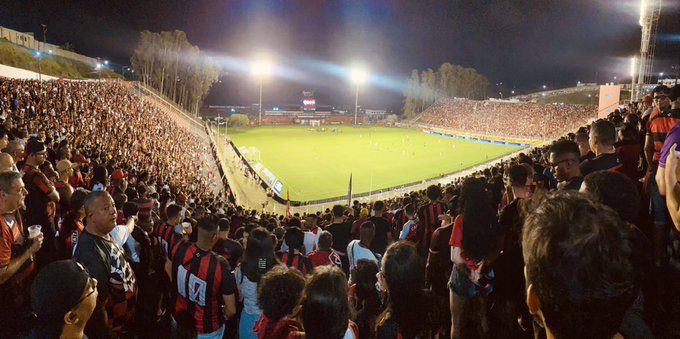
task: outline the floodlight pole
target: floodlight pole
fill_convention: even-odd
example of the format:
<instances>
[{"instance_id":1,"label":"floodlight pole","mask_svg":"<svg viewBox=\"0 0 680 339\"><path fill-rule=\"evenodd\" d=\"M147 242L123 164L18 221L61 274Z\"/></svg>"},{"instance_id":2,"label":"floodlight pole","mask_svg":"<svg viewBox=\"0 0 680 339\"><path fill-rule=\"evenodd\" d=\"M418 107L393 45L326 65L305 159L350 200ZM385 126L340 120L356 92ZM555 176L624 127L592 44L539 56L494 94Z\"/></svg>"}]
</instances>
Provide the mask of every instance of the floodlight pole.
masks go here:
<instances>
[{"instance_id":1,"label":"floodlight pole","mask_svg":"<svg viewBox=\"0 0 680 339\"><path fill-rule=\"evenodd\" d=\"M358 125L358 99L359 89L359 85L358 81L356 86L355 103L355 117L354 122L355 126Z\"/></svg>"},{"instance_id":2,"label":"floodlight pole","mask_svg":"<svg viewBox=\"0 0 680 339\"><path fill-rule=\"evenodd\" d=\"M262 97L263 81L262 77L264 76L260 75L259 94L259 112L258 125L261 126L262 122Z\"/></svg>"}]
</instances>

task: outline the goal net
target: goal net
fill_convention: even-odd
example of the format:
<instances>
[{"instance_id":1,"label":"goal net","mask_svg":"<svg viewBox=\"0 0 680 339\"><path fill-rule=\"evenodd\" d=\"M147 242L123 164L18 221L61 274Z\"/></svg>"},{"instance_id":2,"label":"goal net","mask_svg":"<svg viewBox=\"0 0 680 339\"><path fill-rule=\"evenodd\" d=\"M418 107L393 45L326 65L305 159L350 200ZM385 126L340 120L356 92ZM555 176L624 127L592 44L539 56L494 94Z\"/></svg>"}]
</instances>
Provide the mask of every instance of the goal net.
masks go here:
<instances>
[{"instance_id":1,"label":"goal net","mask_svg":"<svg viewBox=\"0 0 680 339\"><path fill-rule=\"evenodd\" d=\"M243 153L244 157L250 162L259 162L261 161L261 157L259 149L257 147L251 146L252 147L247 147Z\"/></svg>"}]
</instances>

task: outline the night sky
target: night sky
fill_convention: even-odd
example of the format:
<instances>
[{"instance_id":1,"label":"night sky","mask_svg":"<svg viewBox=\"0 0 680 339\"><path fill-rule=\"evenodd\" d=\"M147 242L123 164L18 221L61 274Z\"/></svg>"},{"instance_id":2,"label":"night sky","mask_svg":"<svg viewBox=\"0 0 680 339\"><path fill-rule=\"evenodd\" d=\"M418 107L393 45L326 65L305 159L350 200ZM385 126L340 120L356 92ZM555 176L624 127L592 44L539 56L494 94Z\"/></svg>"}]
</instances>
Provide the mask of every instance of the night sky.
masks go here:
<instances>
[{"instance_id":1,"label":"night sky","mask_svg":"<svg viewBox=\"0 0 680 339\"><path fill-rule=\"evenodd\" d=\"M222 83L216 83L206 104L249 104L257 101L257 83L250 78L246 65L255 55L266 53L276 62L278 75L265 84L265 104L297 103L302 89L315 89L318 104L340 105L353 103L353 89L337 70L357 62L364 64L375 77L370 86L361 92L360 100L366 108L400 108L403 97L398 87L409 75L412 69L435 68L445 61L474 68L487 77L492 84L503 82L503 90L532 91L545 84L551 87L573 86L577 82L610 81L616 74L619 79L627 77L630 57L640 48L640 28L638 24L639 0L580 0L544 1L513 0L437 1L433 0L357 1L282 1L229 0L181 1L158 0L150 1L78 1L74 0L30 1L4 1L0 9L0 24L21 31L32 31L42 39L41 23L48 24L47 41L55 44L72 43L77 52L110 60L119 66L127 65L141 30L184 30L191 42L212 55L224 66ZM680 1L666 0L659 26L655 72L671 72L670 65L680 62Z\"/></svg>"}]
</instances>

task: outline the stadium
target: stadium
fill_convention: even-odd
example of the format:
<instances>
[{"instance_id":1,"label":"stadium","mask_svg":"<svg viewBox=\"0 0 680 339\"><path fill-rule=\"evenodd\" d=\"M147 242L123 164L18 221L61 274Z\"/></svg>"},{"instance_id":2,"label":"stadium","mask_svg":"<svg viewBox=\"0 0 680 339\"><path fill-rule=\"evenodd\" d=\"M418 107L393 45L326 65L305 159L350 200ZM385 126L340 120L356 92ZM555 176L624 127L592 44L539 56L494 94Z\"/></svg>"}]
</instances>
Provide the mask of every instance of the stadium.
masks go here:
<instances>
[{"instance_id":1,"label":"stadium","mask_svg":"<svg viewBox=\"0 0 680 339\"><path fill-rule=\"evenodd\" d=\"M680 279L680 48L680 6L660 0L626 1L616 4L593 1L546 3L528 1L452 3L438 0L425 3L194 2L9 3L0 15L0 253L0 338L370 338L680 338L680 289L670 282Z\"/></svg>"}]
</instances>

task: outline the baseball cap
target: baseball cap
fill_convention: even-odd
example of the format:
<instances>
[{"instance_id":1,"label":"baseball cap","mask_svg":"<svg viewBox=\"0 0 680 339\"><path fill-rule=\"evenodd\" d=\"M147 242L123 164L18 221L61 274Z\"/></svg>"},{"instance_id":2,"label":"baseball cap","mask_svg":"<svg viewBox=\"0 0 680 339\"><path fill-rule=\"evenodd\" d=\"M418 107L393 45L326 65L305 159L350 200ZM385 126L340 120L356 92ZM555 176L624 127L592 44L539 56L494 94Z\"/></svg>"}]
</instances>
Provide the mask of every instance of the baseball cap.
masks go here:
<instances>
[{"instance_id":1,"label":"baseball cap","mask_svg":"<svg viewBox=\"0 0 680 339\"><path fill-rule=\"evenodd\" d=\"M31 139L27 142L25 150L26 154L41 153L43 153L47 151L45 146L44 143L36 139Z\"/></svg>"},{"instance_id":2,"label":"baseball cap","mask_svg":"<svg viewBox=\"0 0 680 339\"><path fill-rule=\"evenodd\" d=\"M117 169L112 173L111 178L114 180L118 180L122 179L127 178L127 172L126 174L123 170Z\"/></svg>"},{"instance_id":3,"label":"baseball cap","mask_svg":"<svg viewBox=\"0 0 680 339\"><path fill-rule=\"evenodd\" d=\"M80 264L73 260L68 259L51 263L38 273L33 282L31 288L31 305L36 315L41 322L53 323L62 321L65 314L77 304L80 300L89 278L89 274L85 270Z\"/></svg>"}]
</instances>

